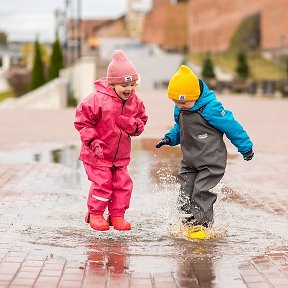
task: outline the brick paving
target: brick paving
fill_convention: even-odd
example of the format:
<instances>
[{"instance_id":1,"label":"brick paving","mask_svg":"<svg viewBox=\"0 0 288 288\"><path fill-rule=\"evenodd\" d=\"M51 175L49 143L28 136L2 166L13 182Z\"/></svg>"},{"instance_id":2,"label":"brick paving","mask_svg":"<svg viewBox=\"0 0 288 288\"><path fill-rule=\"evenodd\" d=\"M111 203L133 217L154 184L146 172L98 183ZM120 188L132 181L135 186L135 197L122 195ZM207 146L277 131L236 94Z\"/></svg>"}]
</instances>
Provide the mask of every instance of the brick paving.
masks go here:
<instances>
[{"instance_id":1,"label":"brick paving","mask_svg":"<svg viewBox=\"0 0 288 288\"><path fill-rule=\"evenodd\" d=\"M74 205L75 199L81 202L82 195L76 196L66 191L67 195L62 195L63 191L60 193L51 192L47 193L40 193L34 188L27 190L27 179L30 180L36 177L55 177L60 174L67 172L68 168L63 167L55 164L48 164L44 165L35 163L37 164L0 164L0 182L1 200L0 215L1 219L0 230L1 239L0 242L0 287L76 287L174 287L178 287L172 273L165 274L137 273L124 273L120 264L120 271L114 271L118 267L116 258L114 265L107 266L104 257L96 252L95 257L91 256L88 261L74 260L70 260L66 257L60 256L53 253L47 253L47 248L44 249L22 246L24 241L19 241L18 237L23 237L16 234L17 230L27 231L29 234L29 229L33 229L30 224L20 229L14 227L18 225L25 225L25 221L22 220L29 214L33 214L32 208L38 211L41 205L44 209L53 209L57 212L56 206Z\"/></svg>"},{"instance_id":2,"label":"brick paving","mask_svg":"<svg viewBox=\"0 0 288 288\"><path fill-rule=\"evenodd\" d=\"M272 287L283 288L288 287L288 247L283 247L280 252L272 251L264 255L258 256L253 258L249 263L245 264L240 267L240 273L243 280L248 288L267 288Z\"/></svg>"},{"instance_id":3,"label":"brick paving","mask_svg":"<svg viewBox=\"0 0 288 288\"><path fill-rule=\"evenodd\" d=\"M185 274L173 271L150 273L146 272L126 271L122 268L118 271L120 258L108 259L114 263L110 265L105 258L93 258L93 255L89 258L71 244L57 249L57 245L62 238L52 240L50 247L45 240L45 233L32 241L24 241L38 226L36 221L47 221L43 225L44 229L56 224L60 225L66 219L61 219L57 213L61 209L67 205L71 208L80 211L85 200L86 194L76 194L73 189L55 190L52 185L45 188L45 194L41 181L45 179L55 179L60 175L76 172L72 169L56 163L24 163L15 159L14 164L0 160L0 269L0 287L70 287L124 287L166 288L173 287L222 287L221 283L214 286L212 282L202 285L196 273ZM78 143L78 136L71 124L75 112L71 109L63 111L13 111L1 110L0 118L1 122L0 133L0 152L3 158L6 152L30 149L37 152L41 148L49 147L50 143ZM270 287L281 288L288 287L288 246L272 248L263 255L256 256L249 259L239 267L239 276L243 285L234 287L263 288ZM281 193L268 194L262 193L260 198L255 198L254 193L237 195L231 192L226 195L232 201L256 207L262 206L264 210L287 218L287 193L285 165L287 155L283 149L287 144L287 140L283 139L281 143L275 144L279 153L284 153L282 158L278 159L273 147L264 142L263 146L259 147L264 156L270 153L279 160L273 170L279 169L278 177ZM169 126L168 117L164 119L164 123L159 123L153 128L145 133L144 137L158 137ZM231 172L239 172L239 177L243 177L245 169L241 163L238 167L232 167ZM264 136L261 129L258 137L252 124L252 131L259 146ZM50 212L40 211L43 203ZM264 163L259 160L255 159L259 169ZM71 216L68 210L64 215L67 219ZM256 171L252 171L257 179L262 175L257 175ZM147 100L149 110L153 105ZM239 116L243 115L241 111L237 112ZM33 220L27 221L29 215Z\"/></svg>"}]
</instances>

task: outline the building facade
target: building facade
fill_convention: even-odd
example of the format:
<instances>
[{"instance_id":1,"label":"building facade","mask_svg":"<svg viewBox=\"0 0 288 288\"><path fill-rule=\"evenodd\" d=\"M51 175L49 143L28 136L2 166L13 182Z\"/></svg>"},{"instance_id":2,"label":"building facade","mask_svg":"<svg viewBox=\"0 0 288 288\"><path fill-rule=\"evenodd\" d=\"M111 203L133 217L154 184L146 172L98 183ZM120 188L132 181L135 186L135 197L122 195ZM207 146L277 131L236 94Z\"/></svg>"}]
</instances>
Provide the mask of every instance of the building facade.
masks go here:
<instances>
[{"instance_id":1,"label":"building facade","mask_svg":"<svg viewBox=\"0 0 288 288\"><path fill-rule=\"evenodd\" d=\"M260 49L264 51L271 51L279 49L279 46L283 46L288 38L287 22L286 18L288 15L288 1L284 0L259 0L255 1L245 0L189 0L188 11L188 46L190 51L195 52L213 51L217 52L226 51L229 47L231 39L245 17L252 15L259 14L260 18Z\"/></svg>"},{"instance_id":2,"label":"building facade","mask_svg":"<svg viewBox=\"0 0 288 288\"><path fill-rule=\"evenodd\" d=\"M142 43L154 43L167 50L176 50L181 51L186 46L190 52L222 52L229 49L231 40L244 19L254 15L258 15L259 19L259 48L263 51L273 52L281 50L286 51L288 44L288 33L286 16L288 16L288 0L259 0L255 1L245 0L173 0L154 0L151 11L145 16L142 38Z\"/></svg>"},{"instance_id":3,"label":"building facade","mask_svg":"<svg viewBox=\"0 0 288 288\"><path fill-rule=\"evenodd\" d=\"M153 2L151 11L145 16L142 38L142 43L151 43L159 45L162 49L173 51L179 51L186 50L187 44L187 22L188 18L187 9L188 1L182 1L158 0L154 0Z\"/></svg>"}]
</instances>

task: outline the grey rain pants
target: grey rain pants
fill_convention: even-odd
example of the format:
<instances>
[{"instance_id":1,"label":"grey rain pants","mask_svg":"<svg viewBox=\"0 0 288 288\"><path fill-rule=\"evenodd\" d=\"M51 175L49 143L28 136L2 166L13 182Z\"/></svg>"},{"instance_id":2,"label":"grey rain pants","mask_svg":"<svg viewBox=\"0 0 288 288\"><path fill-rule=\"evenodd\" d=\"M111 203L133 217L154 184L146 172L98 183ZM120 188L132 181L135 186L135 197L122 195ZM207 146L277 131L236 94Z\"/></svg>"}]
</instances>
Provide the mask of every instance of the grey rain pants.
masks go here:
<instances>
[{"instance_id":1,"label":"grey rain pants","mask_svg":"<svg viewBox=\"0 0 288 288\"><path fill-rule=\"evenodd\" d=\"M178 199L179 210L184 214L184 218L189 219L193 219L198 224L208 224L213 222L213 205L217 199L217 195L209 190L217 185L224 175L227 159L227 153L226 146L223 140L223 133L213 127L202 117L200 112L195 112L181 111L179 118L179 124L181 129L180 142L183 155L180 168L179 175L180 191Z\"/></svg>"}]
</instances>

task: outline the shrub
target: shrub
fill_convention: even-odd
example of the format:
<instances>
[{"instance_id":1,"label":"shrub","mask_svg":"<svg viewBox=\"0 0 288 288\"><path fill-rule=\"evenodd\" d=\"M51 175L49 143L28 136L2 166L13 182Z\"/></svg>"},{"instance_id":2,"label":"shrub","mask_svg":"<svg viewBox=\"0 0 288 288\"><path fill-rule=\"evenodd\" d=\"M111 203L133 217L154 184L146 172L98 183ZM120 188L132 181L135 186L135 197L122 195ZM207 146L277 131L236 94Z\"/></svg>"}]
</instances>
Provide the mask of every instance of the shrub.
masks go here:
<instances>
[{"instance_id":1,"label":"shrub","mask_svg":"<svg viewBox=\"0 0 288 288\"><path fill-rule=\"evenodd\" d=\"M203 78L210 79L215 79L214 65L209 54L208 53L204 60L201 74Z\"/></svg>"},{"instance_id":2,"label":"shrub","mask_svg":"<svg viewBox=\"0 0 288 288\"><path fill-rule=\"evenodd\" d=\"M6 77L8 83L15 95L15 97L19 97L28 92L29 92L29 87L31 76L30 72L26 69L22 68L12 68L7 72Z\"/></svg>"},{"instance_id":3,"label":"shrub","mask_svg":"<svg viewBox=\"0 0 288 288\"><path fill-rule=\"evenodd\" d=\"M245 55L244 51L240 50L237 54L237 61L235 70L237 77L241 79L245 79L249 77L250 73L250 69L248 64L246 54Z\"/></svg>"}]
</instances>

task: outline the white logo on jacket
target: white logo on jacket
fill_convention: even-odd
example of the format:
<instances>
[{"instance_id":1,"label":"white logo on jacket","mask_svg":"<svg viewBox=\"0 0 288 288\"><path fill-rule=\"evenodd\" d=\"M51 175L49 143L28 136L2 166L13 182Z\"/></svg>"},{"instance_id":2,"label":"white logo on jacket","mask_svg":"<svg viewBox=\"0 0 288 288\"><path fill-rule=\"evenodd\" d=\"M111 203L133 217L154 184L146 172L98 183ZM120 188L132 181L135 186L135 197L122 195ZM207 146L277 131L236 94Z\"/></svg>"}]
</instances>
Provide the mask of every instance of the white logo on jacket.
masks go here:
<instances>
[{"instance_id":1,"label":"white logo on jacket","mask_svg":"<svg viewBox=\"0 0 288 288\"><path fill-rule=\"evenodd\" d=\"M208 137L208 135L209 134L206 133L198 135L199 140L200 139L204 139Z\"/></svg>"}]
</instances>

